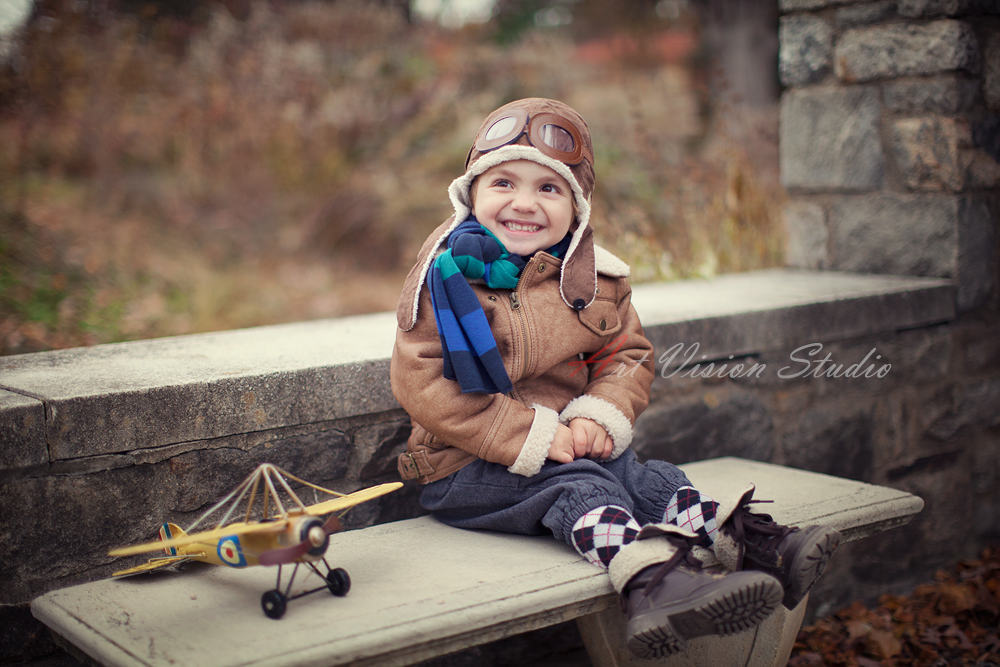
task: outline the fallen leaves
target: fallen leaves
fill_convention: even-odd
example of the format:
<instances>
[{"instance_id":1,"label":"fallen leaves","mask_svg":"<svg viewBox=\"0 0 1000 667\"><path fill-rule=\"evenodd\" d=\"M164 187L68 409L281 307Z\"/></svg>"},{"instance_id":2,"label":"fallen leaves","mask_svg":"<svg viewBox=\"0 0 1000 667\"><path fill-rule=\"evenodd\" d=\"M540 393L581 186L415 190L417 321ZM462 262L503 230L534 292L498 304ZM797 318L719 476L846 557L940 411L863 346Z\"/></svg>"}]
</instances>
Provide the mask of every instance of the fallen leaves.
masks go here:
<instances>
[{"instance_id":1,"label":"fallen leaves","mask_svg":"<svg viewBox=\"0 0 1000 667\"><path fill-rule=\"evenodd\" d=\"M954 572L938 571L934 583L917 587L910 597L884 595L875 609L869 609L860 601L800 631L787 667L936 667L1000 665L1000 547L983 550L980 560L960 562Z\"/></svg>"}]
</instances>

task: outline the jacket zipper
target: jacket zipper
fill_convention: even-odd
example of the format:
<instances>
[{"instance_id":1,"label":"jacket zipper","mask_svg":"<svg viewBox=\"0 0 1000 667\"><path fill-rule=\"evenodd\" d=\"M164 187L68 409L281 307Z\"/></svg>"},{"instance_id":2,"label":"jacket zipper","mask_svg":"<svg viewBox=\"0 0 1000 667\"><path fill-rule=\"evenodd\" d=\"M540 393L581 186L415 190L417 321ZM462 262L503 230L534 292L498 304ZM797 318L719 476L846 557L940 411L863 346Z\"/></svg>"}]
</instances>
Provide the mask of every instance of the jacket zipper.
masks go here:
<instances>
[{"instance_id":1,"label":"jacket zipper","mask_svg":"<svg viewBox=\"0 0 1000 667\"><path fill-rule=\"evenodd\" d=\"M516 287L510 294L510 298L512 310L515 314L519 331L523 342L524 354L524 359L522 367L521 377L526 377L530 361L530 351L531 353L530 340L527 331L527 327L526 316L521 307L522 305L518 290L528 267L525 267Z\"/></svg>"}]
</instances>

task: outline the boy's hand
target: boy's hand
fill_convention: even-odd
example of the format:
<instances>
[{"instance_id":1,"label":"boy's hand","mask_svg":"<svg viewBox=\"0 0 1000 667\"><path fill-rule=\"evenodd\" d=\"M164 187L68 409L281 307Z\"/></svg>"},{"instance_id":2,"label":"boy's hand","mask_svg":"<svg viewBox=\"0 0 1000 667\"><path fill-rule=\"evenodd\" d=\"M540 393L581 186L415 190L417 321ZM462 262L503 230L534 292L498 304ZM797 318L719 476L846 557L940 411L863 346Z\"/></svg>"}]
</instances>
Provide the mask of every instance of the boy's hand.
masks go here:
<instances>
[{"instance_id":1,"label":"boy's hand","mask_svg":"<svg viewBox=\"0 0 1000 667\"><path fill-rule=\"evenodd\" d=\"M566 426L558 423L556 432L546 458L562 463L568 463L574 461L574 437L572 431Z\"/></svg>"},{"instance_id":2,"label":"boy's hand","mask_svg":"<svg viewBox=\"0 0 1000 667\"><path fill-rule=\"evenodd\" d=\"M573 439L574 458L588 457L594 459L606 459L611 455L613 448L613 440L602 426L593 420L582 418L576 418L570 421L569 426Z\"/></svg>"},{"instance_id":3,"label":"boy's hand","mask_svg":"<svg viewBox=\"0 0 1000 667\"><path fill-rule=\"evenodd\" d=\"M592 420L584 418L575 418L570 422L568 427L559 423L557 431L549 450L547 458L562 463L568 463L579 458L606 459L610 456L613 449L613 440L602 426Z\"/></svg>"}]
</instances>

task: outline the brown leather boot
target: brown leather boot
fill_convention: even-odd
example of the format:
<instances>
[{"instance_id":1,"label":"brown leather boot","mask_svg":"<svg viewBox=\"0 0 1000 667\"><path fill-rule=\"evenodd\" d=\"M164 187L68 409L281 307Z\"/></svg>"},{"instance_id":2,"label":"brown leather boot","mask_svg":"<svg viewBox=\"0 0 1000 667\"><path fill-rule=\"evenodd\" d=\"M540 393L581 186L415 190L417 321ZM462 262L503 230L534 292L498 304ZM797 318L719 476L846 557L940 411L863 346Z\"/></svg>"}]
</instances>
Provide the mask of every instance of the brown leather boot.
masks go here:
<instances>
[{"instance_id":1,"label":"brown leather boot","mask_svg":"<svg viewBox=\"0 0 1000 667\"><path fill-rule=\"evenodd\" d=\"M840 543L841 535L837 530L826 526L789 527L777 523L767 514L750 512L749 507L752 502L753 489L751 486L731 509L719 507L725 514L719 513L720 537L716 542L716 552L724 563L736 570L753 570L768 573L780 580L784 588L783 606L793 610L805 597L824 571L833 552ZM731 552L735 550L735 563L728 563L720 552L727 549Z\"/></svg>"},{"instance_id":2,"label":"brown leather boot","mask_svg":"<svg viewBox=\"0 0 1000 667\"><path fill-rule=\"evenodd\" d=\"M728 635L755 627L771 615L779 606L783 592L781 584L772 576L758 572L742 572L723 575L700 570L700 562L691 555L691 544L698 538L678 536L671 531L659 535L656 544L649 544L652 540L634 542L624 547L615 560L624 555L624 562L642 562L645 555L658 548L671 555L668 560L644 567L620 589L623 606L629 617L626 633L628 648L638 657L647 659L668 656L685 649L688 640L707 635ZM612 580L617 576L612 568Z\"/></svg>"}]
</instances>

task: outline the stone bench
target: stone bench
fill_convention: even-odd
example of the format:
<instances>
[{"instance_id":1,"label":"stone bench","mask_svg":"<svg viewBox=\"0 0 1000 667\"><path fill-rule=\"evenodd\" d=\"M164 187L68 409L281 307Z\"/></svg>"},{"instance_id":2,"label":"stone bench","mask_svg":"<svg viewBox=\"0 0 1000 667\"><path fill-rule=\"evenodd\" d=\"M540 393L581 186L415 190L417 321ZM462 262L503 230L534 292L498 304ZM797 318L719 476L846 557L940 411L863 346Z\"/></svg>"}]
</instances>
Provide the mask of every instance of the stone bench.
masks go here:
<instances>
[{"instance_id":1,"label":"stone bench","mask_svg":"<svg viewBox=\"0 0 1000 667\"><path fill-rule=\"evenodd\" d=\"M457 530L426 516L334 535L327 556L332 566L348 569L354 585L344 599L320 594L294 601L281 621L266 619L260 608L260 594L273 586L274 569L262 567L237 570L193 564L184 573L167 572L121 580L102 580L50 592L32 601L31 610L69 651L85 661L117 666L196 665L215 666L406 665L575 618L595 667L632 664L621 638L625 620L607 576L578 556L572 548L551 538ZM785 524L821 523L837 528L849 542L907 523L924 505L920 498L898 490L743 459L721 458L682 466L697 487L718 497L751 481L757 485L756 498L775 501L763 509ZM780 611L755 630L726 638L703 638L692 642L687 652L660 662L669 665L785 665L804 613L805 601L795 611Z\"/></svg>"}]
</instances>

